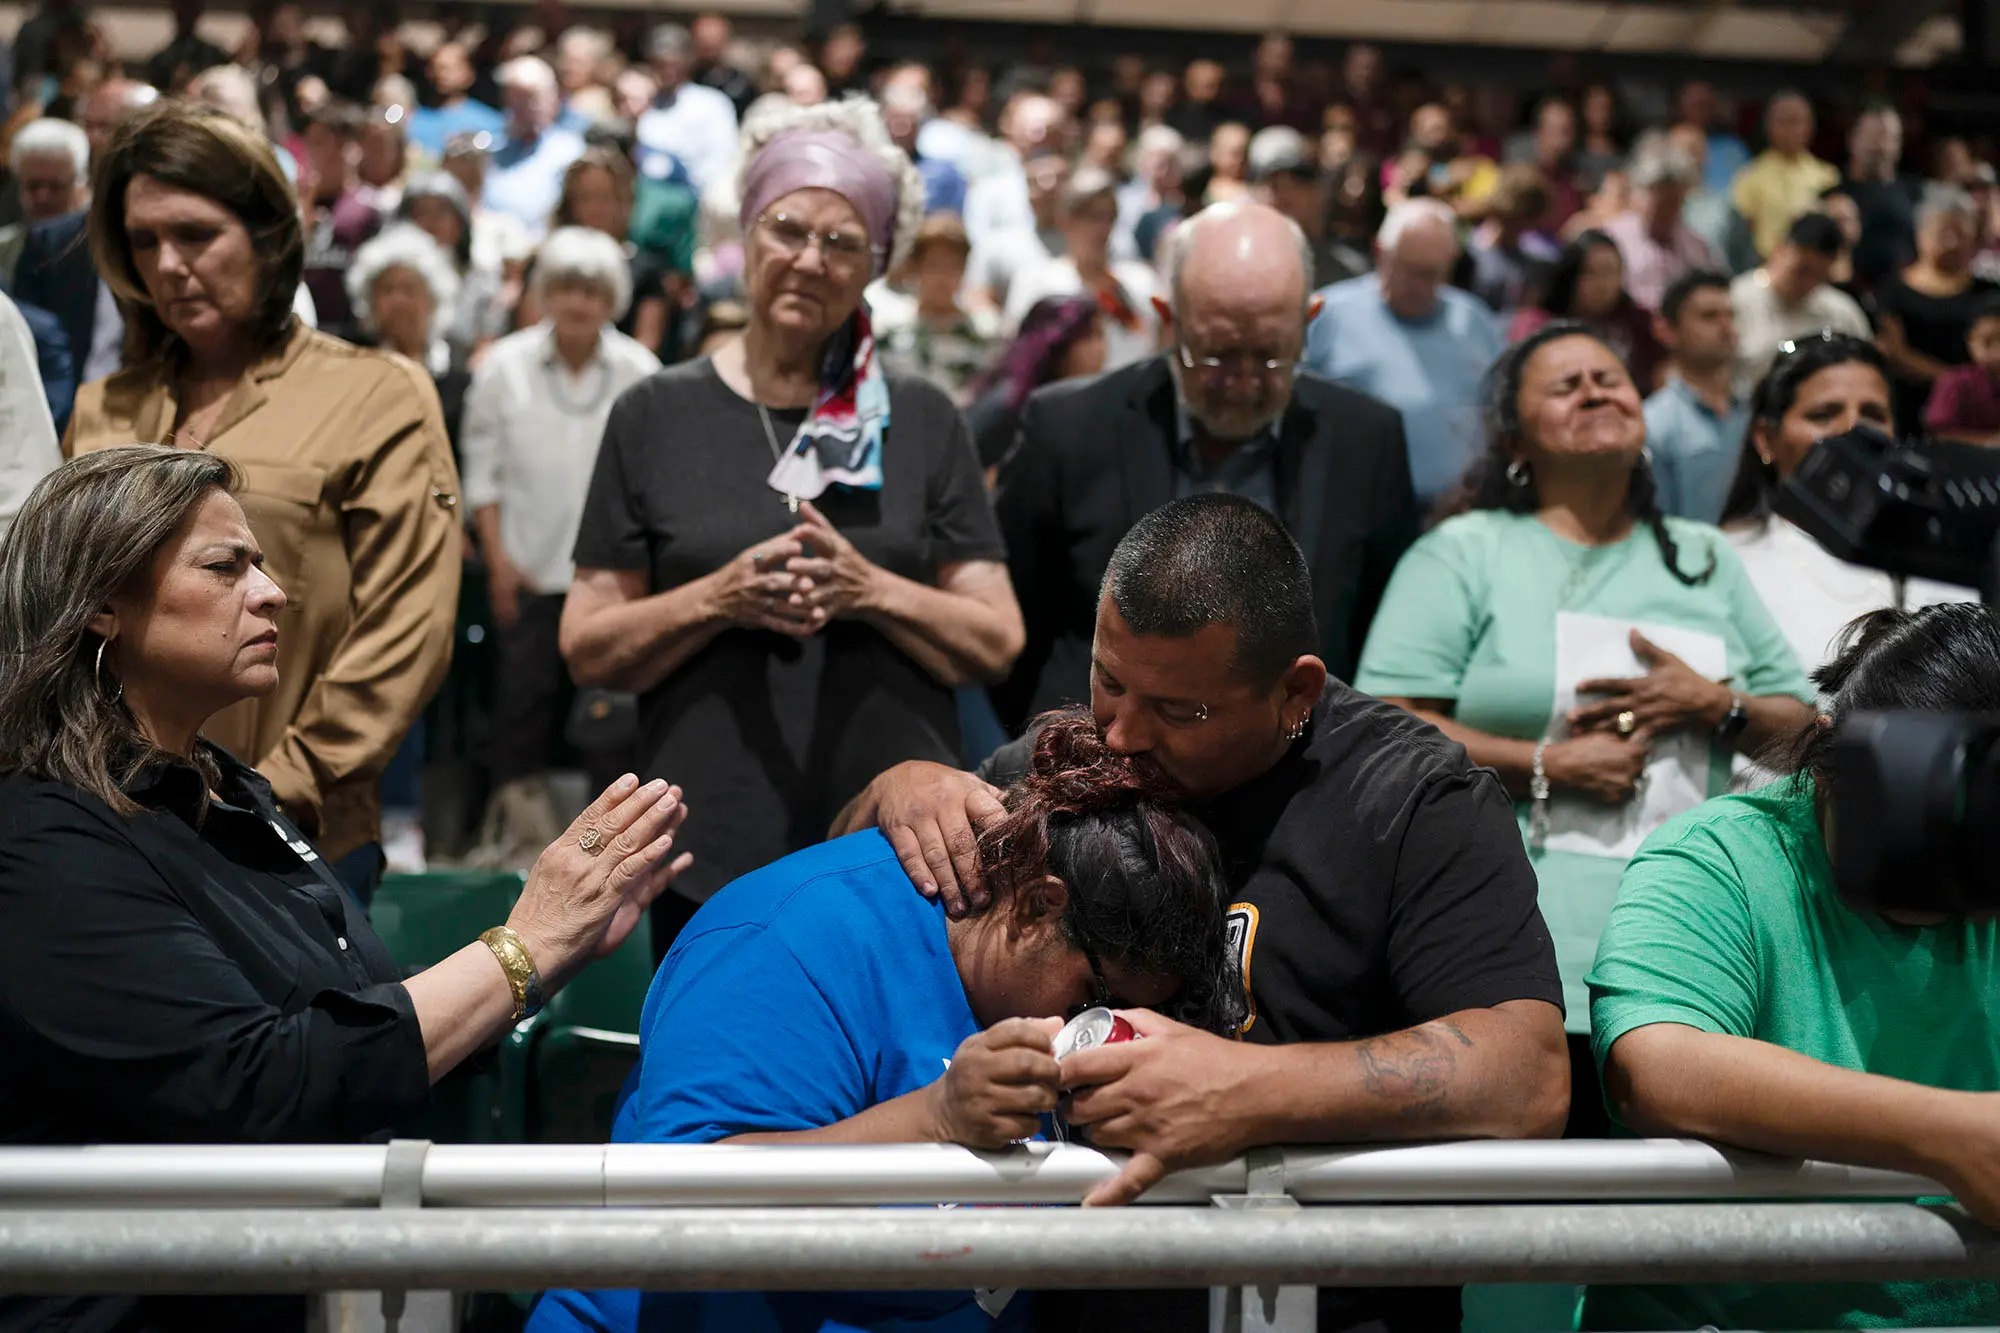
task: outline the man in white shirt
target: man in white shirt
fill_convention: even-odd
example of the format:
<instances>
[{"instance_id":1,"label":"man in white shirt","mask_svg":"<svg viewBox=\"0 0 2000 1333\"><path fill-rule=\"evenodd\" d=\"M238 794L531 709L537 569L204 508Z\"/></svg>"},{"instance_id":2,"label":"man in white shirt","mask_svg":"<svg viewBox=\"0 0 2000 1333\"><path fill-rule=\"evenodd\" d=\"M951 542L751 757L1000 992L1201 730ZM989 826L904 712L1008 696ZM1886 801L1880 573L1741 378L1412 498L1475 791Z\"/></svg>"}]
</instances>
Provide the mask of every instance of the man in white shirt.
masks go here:
<instances>
[{"instance_id":1,"label":"man in white shirt","mask_svg":"<svg viewBox=\"0 0 2000 1333\"><path fill-rule=\"evenodd\" d=\"M997 314L1009 305L1011 287L1017 278L1064 254L1067 244L1062 227L1061 201L1070 181L1070 167L1066 158L1050 153L1031 160L1027 167L1029 209L1028 225L1008 227L988 234L983 240L975 236L966 279L967 305ZM973 231L968 219L967 232Z\"/></svg>"},{"instance_id":2,"label":"man in white shirt","mask_svg":"<svg viewBox=\"0 0 2000 1333\"><path fill-rule=\"evenodd\" d=\"M542 323L494 341L467 391L461 436L463 494L486 566L499 650L492 764L496 783L507 793L498 809L518 809L523 800L540 812L547 799L537 780L553 763L572 692L557 640L562 608L574 571L571 558L606 421L622 392L660 368L653 354L614 327L631 300L630 272L620 243L598 231L568 226L554 231L540 248L533 280L535 297L548 316ZM512 864L506 848L495 848L501 862Z\"/></svg>"},{"instance_id":3,"label":"man in white shirt","mask_svg":"<svg viewBox=\"0 0 2000 1333\"><path fill-rule=\"evenodd\" d=\"M690 80L692 41L687 29L678 24L661 24L648 37L648 54L659 89L652 107L639 118L635 131L642 151L669 154L681 165L698 195L727 180L738 162L738 126L735 106L724 93Z\"/></svg>"},{"instance_id":4,"label":"man in white shirt","mask_svg":"<svg viewBox=\"0 0 2000 1333\"><path fill-rule=\"evenodd\" d=\"M1001 136L992 170L972 177L963 219L976 251L1007 233L1016 233L1038 226L1038 212L1033 205L1034 186L1029 177L1029 165L1043 155L1066 155L1069 117L1059 104L1040 93L1021 93L1009 101L998 120Z\"/></svg>"},{"instance_id":5,"label":"man in white shirt","mask_svg":"<svg viewBox=\"0 0 2000 1333\"><path fill-rule=\"evenodd\" d=\"M1149 266L1133 261L1113 261L1109 255L1117 208L1115 179L1101 168L1085 167L1075 170L1060 202L1065 252L1014 278L1005 306L1005 327L1011 332L1019 329L1022 319L1037 302L1049 297L1088 296L1102 309L1106 349L1104 370L1113 370L1153 357L1159 350L1159 318L1152 304L1159 291Z\"/></svg>"},{"instance_id":6,"label":"man in white shirt","mask_svg":"<svg viewBox=\"0 0 2000 1333\"><path fill-rule=\"evenodd\" d=\"M1767 263L1736 278L1730 287L1738 338L1736 381L1738 393L1747 395L1768 370L1782 342L1815 335L1825 328L1866 340L1873 338L1870 323L1858 303L1828 281L1846 243L1838 223L1824 213L1809 213L1795 219Z\"/></svg>"}]
</instances>

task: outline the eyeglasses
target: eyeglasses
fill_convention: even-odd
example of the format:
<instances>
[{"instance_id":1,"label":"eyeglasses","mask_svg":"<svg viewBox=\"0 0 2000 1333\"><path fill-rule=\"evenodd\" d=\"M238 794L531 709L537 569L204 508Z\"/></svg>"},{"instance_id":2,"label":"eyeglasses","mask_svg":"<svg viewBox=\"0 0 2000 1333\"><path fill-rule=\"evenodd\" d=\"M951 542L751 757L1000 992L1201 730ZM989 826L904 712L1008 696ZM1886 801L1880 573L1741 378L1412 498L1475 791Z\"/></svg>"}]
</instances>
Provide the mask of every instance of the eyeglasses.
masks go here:
<instances>
[{"instance_id":1,"label":"eyeglasses","mask_svg":"<svg viewBox=\"0 0 2000 1333\"><path fill-rule=\"evenodd\" d=\"M878 255L877 249L866 236L837 229L824 232L816 231L782 213L766 213L759 219L773 247L787 257L795 257L804 253L808 247L817 241L823 257L830 264L853 265Z\"/></svg>"},{"instance_id":2,"label":"eyeglasses","mask_svg":"<svg viewBox=\"0 0 2000 1333\"><path fill-rule=\"evenodd\" d=\"M1239 375L1243 377L1289 375L1295 374L1299 364L1296 360L1285 360L1258 358L1249 353L1233 352L1222 355L1211 355L1197 358L1183 342L1176 345L1178 358L1184 370L1212 377Z\"/></svg>"}]
</instances>

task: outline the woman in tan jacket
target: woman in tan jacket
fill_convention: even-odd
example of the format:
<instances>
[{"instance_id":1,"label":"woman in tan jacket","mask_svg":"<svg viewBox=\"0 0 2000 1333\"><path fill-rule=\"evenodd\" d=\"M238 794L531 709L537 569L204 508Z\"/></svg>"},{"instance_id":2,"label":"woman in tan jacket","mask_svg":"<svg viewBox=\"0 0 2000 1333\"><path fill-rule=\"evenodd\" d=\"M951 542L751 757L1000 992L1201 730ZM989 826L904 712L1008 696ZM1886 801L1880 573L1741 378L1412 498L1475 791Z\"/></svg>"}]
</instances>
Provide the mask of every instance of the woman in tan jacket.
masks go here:
<instances>
[{"instance_id":1,"label":"woman in tan jacket","mask_svg":"<svg viewBox=\"0 0 2000 1333\"><path fill-rule=\"evenodd\" d=\"M291 312L305 253L298 204L266 141L224 114L194 105L163 103L128 120L96 168L89 234L94 257L126 320L125 369L80 390L64 449L70 455L136 441L207 450L233 462L244 482L238 496L268 557L268 572L290 595L281 620L281 683L271 694L234 705L211 721L205 734L267 776L281 805L365 901L380 873L378 775L446 673L462 560L458 480L435 389L422 368L399 357L357 348L305 327Z\"/></svg>"}]
</instances>

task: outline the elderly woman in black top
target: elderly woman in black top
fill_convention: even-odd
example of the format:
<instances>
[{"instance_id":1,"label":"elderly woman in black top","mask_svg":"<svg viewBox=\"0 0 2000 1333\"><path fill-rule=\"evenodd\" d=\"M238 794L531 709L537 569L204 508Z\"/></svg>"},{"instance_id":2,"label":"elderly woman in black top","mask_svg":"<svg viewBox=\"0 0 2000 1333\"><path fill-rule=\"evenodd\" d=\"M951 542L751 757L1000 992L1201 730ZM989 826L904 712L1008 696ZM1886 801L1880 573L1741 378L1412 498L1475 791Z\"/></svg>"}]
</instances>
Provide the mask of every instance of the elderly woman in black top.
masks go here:
<instances>
[{"instance_id":1,"label":"elderly woman in black top","mask_svg":"<svg viewBox=\"0 0 2000 1333\"><path fill-rule=\"evenodd\" d=\"M577 681L639 693L642 771L672 775L703 814L688 828L698 867L655 912L654 945L662 952L697 901L735 877L821 838L834 815L877 771L906 758L954 762L960 747L953 686L1001 679L1022 646L1023 628L969 434L947 395L926 381L882 372L861 292L905 248L923 213L923 185L906 156L889 141L873 103L854 101L753 112L745 128L740 193L749 322L743 337L706 358L668 369L626 391L612 409L586 507L561 628L562 650Z\"/></svg>"},{"instance_id":2,"label":"elderly woman in black top","mask_svg":"<svg viewBox=\"0 0 2000 1333\"><path fill-rule=\"evenodd\" d=\"M667 859L682 809L673 788L621 779L538 859L508 920L406 981L326 864L277 805L259 773L199 737L213 713L275 687L278 614L285 604L232 490L232 464L208 453L137 444L94 452L60 467L35 488L0 552L0 970L0 1143L343 1141L381 1136L422 1108L431 1083L504 1032L593 957L617 947L688 858ZM0 1295L0 1327L276 1329L304 1327L304 1301L91 1298L50 1302Z\"/></svg>"}]
</instances>

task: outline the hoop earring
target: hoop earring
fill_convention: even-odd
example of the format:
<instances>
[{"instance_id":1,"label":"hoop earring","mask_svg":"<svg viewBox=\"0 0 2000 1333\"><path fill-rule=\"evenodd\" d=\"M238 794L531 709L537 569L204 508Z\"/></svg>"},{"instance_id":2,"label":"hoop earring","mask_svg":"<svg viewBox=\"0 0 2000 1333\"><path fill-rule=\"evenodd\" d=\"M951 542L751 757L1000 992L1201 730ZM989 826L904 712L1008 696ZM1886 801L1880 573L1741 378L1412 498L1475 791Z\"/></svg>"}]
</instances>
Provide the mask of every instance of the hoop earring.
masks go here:
<instances>
[{"instance_id":1,"label":"hoop earring","mask_svg":"<svg viewBox=\"0 0 2000 1333\"><path fill-rule=\"evenodd\" d=\"M1506 480L1513 486L1519 488L1525 487L1529 484L1530 476L1529 470L1524 460L1517 458L1510 462L1505 471Z\"/></svg>"},{"instance_id":2,"label":"hoop earring","mask_svg":"<svg viewBox=\"0 0 2000 1333\"><path fill-rule=\"evenodd\" d=\"M105 652L109 645L110 639L100 639L100 646L96 653L93 674L96 685L101 692L103 674L102 670ZM116 688L111 697L111 701L115 703L122 698L123 689L121 681L113 680Z\"/></svg>"}]
</instances>

